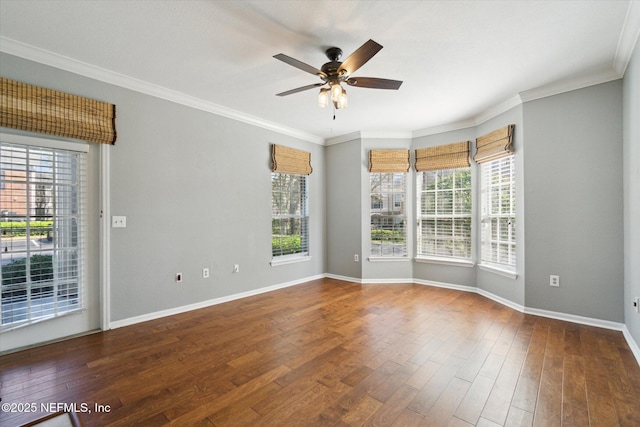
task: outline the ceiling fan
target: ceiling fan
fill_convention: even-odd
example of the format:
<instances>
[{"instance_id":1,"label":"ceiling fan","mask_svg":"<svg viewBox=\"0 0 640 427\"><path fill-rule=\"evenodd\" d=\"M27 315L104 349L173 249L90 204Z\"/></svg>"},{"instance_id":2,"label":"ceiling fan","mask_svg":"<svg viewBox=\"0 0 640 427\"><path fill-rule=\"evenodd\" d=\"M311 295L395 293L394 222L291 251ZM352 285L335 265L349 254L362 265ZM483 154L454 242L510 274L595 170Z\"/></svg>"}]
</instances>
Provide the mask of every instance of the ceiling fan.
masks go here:
<instances>
[{"instance_id":1,"label":"ceiling fan","mask_svg":"<svg viewBox=\"0 0 640 427\"><path fill-rule=\"evenodd\" d=\"M368 88L398 90L403 81L368 77L353 77L352 73L356 71L381 50L383 46L372 40L368 40L345 60L340 62L343 51L339 48L333 47L326 49L326 54L330 62L326 63L319 69L283 54L274 55L275 58L301 70L318 76L322 82L305 86L279 93L276 96L285 96L322 86L329 85L320 90L318 101L320 107L326 107L330 98L336 109L343 109L347 107L346 90L341 86L343 82L350 86Z\"/></svg>"}]
</instances>

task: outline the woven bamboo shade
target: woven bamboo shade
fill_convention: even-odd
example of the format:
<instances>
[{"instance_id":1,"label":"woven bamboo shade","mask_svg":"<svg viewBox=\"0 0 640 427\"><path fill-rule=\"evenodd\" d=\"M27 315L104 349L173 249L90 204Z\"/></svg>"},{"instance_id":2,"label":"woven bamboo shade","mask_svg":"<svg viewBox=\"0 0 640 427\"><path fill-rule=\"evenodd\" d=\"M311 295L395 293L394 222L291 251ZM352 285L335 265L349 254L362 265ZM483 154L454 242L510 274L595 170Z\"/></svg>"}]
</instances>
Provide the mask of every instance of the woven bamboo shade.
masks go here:
<instances>
[{"instance_id":1,"label":"woven bamboo shade","mask_svg":"<svg viewBox=\"0 0 640 427\"><path fill-rule=\"evenodd\" d=\"M409 150L370 150L369 163L369 172L408 172L410 167L410 157Z\"/></svg>"},{"instance_id":2,"label":"woven bamboo shade","mask_svg":"<svg viewBox=\"0 0 640 427\"><path fill-rule=\"evenodd\" d=\"M273 144L272 147L272 171L282 173L296 174L303 175L308 175L312 173L312 169L310 161L311 153L279 145Z\"/></svg>"},{"instance_id":3,"label":"woven bamboo shade","mask_svg":"<svg viewBox=\"0 0 640 427\"><path fill-rule=\"evenodd\" d=\"M474 159L477 163L483 163L502 158L508 156L513 153L512 139L513 137L514 125L508 125L476 139L476 146L477 150Z\"/></svg>"},{"instance_id":4,"label":"woven bamboo shade","mask_svg":"<svg viewBox=\"0 0 640 427\"><path fill-rule=\"evenodd\" d=\"M428 148L416 149L416 159L415 168L417 172L426 171L432 171L436 170L462 168L471 166L469 157L470 145L469 141L460 142Z\"/></svg>"},{"instance_id":5,"label":"woven bamboo shade","mask_svg":"<svg viewBox=\"0 0 640 427\"><path fill-rule=\"evenodd\" d=\"M116 139L115 118L115 105L104 102L68 94L23 83L0 77L0 126L40 133L65 137L106 144L114 144Z\"/></svg>"}]
</instances>

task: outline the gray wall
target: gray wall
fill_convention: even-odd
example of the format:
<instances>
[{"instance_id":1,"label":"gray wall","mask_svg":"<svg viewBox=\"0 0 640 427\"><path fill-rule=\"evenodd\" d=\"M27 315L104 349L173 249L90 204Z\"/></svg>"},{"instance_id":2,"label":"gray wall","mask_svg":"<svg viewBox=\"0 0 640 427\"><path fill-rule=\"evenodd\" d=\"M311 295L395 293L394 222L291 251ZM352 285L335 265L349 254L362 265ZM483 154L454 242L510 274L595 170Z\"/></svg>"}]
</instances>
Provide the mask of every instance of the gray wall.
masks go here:
<instances>
[{"instance_id":1,"label":"gray wall","mask_svg":"<svg viewBox=\"0 0 640 427\"><path fill-rule=\"evenodd\" d=\"M524 108L525 141L524 182L525 200L526 306L536 308L619 322L623 322L623 226L622 159L622 84L619 80L525 103ZM549 287L550 274L560 275L560 288Z\"/></svg>"},{"instance_id":2,"label":"gray wall","mask_svg":"<svg viewBox=\"0 0 640 427\"><path fill-rule=\"evenodd\" d=\"M327 273L335 275L358 279L362 277L362 260L366 255L362 253L361 244L362 237L361 228L361 205L360 201L361 185L361 139L357 139L326 147L327 177L326 181L327 201L326 207L327 211L326 233L327 237ZM354 262L354 254L358 254L361 262Z\"/></svg>"},{"instance_id":3,"label":"gray wall","mask_svg":"<svg viewBox=\"0 0 640 427\"><path fill-rule=\"evenodd\" d=\"M624 301L625 323L636 343L640 344L640 315L633 308L631 302L633 298L640 297L640 118L640 43L636 43L635 50L625 75L623 83L623 133L624 209Z\"/></svg>"},{"instance_id":4,"label":"gray wall","mask_svg":"<svg viewBox=\"0 0 640 427\"><path fill-rule=\"evenodd\" d=\"M230 119L128 91L127 98L114 101L119 107L119 143L112 151L111 202L112 215L127 215L127 229L112 229L112 319L117 320L249 291L324 273L325 222L324 151L322 146L304 142ZM310 151L314 171L309 177L310 239L311 262L271 267L271 220L270 143L275 143ZM200 273L203 267L211 268L211 278L202 280ZM183 284L173 283L176 272L183 272ZM232 274L233 264L240 264L240 273Z\"/></svg>"},{"instance_id":5,"label":"gray wall","mask_svg":"<svg viewBox=\"0 0 640 427\"><path fill-rule=\"evenodd\" d=\"M111 214L127 216L127 229L111 229L111 320L116 321L303 279L326 272L325 251L325 151L324 147L219 116L7 55L1 54L2 76L117 104L117 145L111 148ZM310 151L314 170L309 179L310 235L311 261L271 267L271 221L270 146L271 142ZM205 266L211 268L211 278L202 280L200 273ZM97 260L92 258L93 282L97 281ZM184 273L181 285L174 282L176 272ZM233 264L240 264L240 273L232 273ZM97 230L91 242L98 242Z\"/></svg>"}]
</instances>

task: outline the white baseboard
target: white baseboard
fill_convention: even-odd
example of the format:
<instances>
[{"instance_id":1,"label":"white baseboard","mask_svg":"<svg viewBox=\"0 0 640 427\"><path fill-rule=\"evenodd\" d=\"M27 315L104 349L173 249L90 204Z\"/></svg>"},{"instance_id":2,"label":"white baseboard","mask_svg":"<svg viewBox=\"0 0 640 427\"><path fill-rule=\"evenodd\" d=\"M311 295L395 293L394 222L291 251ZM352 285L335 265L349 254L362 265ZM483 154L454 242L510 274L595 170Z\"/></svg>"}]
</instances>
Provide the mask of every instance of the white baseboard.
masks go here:
<instances>
[{"instance_id":1,"label":"white baseboard","mask_svg":"<svg viewBox=\"0 0 640 427\"><path fill-rule=\"evenodd\" d=\"M520 312L533 315L612 330L621 331L639 365L640 365L640 349L628 330L625 324L621 323L575 315L527 307L518 304L474 286L469 286L417 279L363 279L326 273L270 286L250 291L217 298L188 305L146 314L116 321L110 322L110 328L114 329L164 317L182 313L268 292L297 285L322 278L327 278L361 284L378 284L413 283L421 285L438 287L467 292L475 293Z\"/></svg>"},{"instance_id":2,"label":"white baseboard","mask_svg":"<svg viewBox=\"0 0 640 427\"><path fill-rule=\"evenodd\" d=\"M629 346L639 365L640 365L640 349L639 345L635 341L629 331L626 325L623 325L622 332Z\"/></svg>"},{"instance_id":3,"label":"white baseboard","mask_svg":"<svg viewBox=\"0 0 640 427\"><path fill-rule=\"evenodd\" d=\"M607 329L611 330L622 331L624 324L616 322L593 318L570 314L539 309L535 308L525 307L523 313L549 318L575 323Z\"/></svg>"},{"instance_id":4,"label":"white baseboard","mask_svg":"<svg viewBox=\"0 0 640 427\"><path fill-rule=\"evenodd\" d=\"M509 300L473 286L460 285L442 282L429 281L418 279L414 279L413 282L414 283L426 286L431 286L444 288L474 293L478 294L503 305L521 312L524 312L524 307Z\"/></svg>"},{"instance_id":5,"label":"white baseboard","mask_svg":"<svg viewBox=\"0 0 640 427\"><path fill-rule=\"evenodd\" d=\"M297 285L311 281L324 278L327 275L321 274L287 282L265 287L254 290L226 296L178 307L159 311L120 320L109 322L110 329L115 329L143 322L157 319L194 310L224 303L280 289Z\"/></svg>"},{"instance_id":6,"label":"white baseboard","mask_svg":"<svg viewBox=\"0 0 640 427\"><path fill-rule=\"evenodd\" d=\"M415 279L413 283L429 286L434 286L463 291L476 293L520 312L533 315L565 321L612 330L621 331L637 362L640 366L640 348L633 338L625 324L621 323L575 315L527 307L520 305L479 288L438 282L434 282Z\"/></svg>"},{"instance_id":7,"label":"white baseboard","mask_svg":"<svg viewBox=\"0 0 640 427\"><path fill-rule=\"evenodd\" d=\"M360 278L352 278L352 277L337 275L328 273L324 275L324 277L337 280L345 281L349 282L362 284L362 279Z\"/></svg>"},{"instance_id":8,"label":"white baseboard","mask_svg":"<svg viewBox=\"0 0 640 427\"><path fill-rule=\"evenodd\" d=\"M475 292L482 296L483 296L508 307L520 312L525 312L526 308L521 305L504 298L482 289L477 288Z\"/></svg>"},{"instance_id":9,"label":"white baseboard","mask_svg":"<svg viewBox=\"0 0 640 427\"><path fill-rule=\"evenodd\" d=\"M362 279L361 282L363 284L387 284L414 283L414 280L410 278L399 278L395 279Z\"/></svg>"},{"instance_id":10,"label":"white baseboard","mask_svg":"<svg viewBox=\"0 0 640 427\"><path fill-rule=\"evenodd\" d=\"M414 283L426 286L431 286L468 292L477 292L477 288L470 286L453 284L449 283L432 281L428 281L419 279L413 279L413 283Z\"/></svg>"}]
</instances>

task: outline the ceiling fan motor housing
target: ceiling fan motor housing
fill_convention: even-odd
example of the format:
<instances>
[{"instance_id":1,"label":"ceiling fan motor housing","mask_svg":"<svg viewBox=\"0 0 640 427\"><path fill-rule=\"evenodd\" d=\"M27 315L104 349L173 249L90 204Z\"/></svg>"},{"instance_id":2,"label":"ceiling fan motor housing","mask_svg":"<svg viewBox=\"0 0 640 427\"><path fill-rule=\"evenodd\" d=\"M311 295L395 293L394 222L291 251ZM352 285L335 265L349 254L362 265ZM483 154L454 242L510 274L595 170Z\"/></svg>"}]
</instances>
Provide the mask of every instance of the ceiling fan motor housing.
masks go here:
<instances>
[{"instance_id":1,"label":"ceiling fan motor housing","mask_svg":"<svg viewBox=\"0 0 640 427\"><path fill-rule=\"evenodd\" d=\"M327 62L321 67L321 71L326 74L327 77L322 79L330 84L337 83L346 80L347 76L345 70L339 71L340 67L343 63L339 61L342 55L342 49L335 47L331 47L326 50L326 54L331 62Z\"/></svg>"},{"instance_id":2,"label":"ceiling fan motor housing","mask_svg":"<svg viewBox=\"0 0 640 427\"><path fill-rule=\"evenodd\" d=\"M341 57L343 52L340 48L336 47L331 47L326 50L326 55L329 59L330 61L335 62L339 61Z\"/></svg>"}]
</instances>

